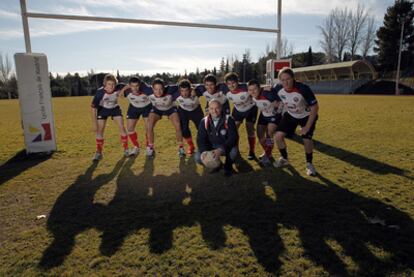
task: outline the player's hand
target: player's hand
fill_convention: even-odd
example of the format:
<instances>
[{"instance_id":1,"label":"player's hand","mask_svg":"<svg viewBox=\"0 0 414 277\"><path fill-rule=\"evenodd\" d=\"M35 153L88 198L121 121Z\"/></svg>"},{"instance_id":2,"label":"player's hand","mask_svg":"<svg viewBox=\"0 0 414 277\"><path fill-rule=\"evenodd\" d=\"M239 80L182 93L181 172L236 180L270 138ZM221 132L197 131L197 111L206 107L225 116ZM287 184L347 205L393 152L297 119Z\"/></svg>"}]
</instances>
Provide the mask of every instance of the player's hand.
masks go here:
<instances>
[{"instance_id":1,"label":"player's hand","mask_svg":"<svg viewBox=\"0 0 414 277\"><path fill-rule=\"evenodd\" d=\"M306 135L309 131L310 128L306 126L305 126L301 128L301 135Z\"/></svg>"},{"instance_id":2,"label":"player's hand","mask_svg":"<svg viewBox=\"0 0 414 277\"><path fill-rule=\"evenodd\" d=\"M128 84L126 85L122 88L120 92L123 93L128 89L130 89L130 85Z\"/></svg>"},{"instance_id":3,"label":"player's hand","mask_svg":"<svg viewBox=\"0 0 414 277\"><path fill-rule=\"evenodd\" d=\"M270 91L272 87L271 85L266 85L261 88L265 91Z\"/></svg>"},{"instance_id":4,"label":"player's hand","mask_svg":"<svg viewBox=\"0 0 414 277\"><path fill-rule=\"evenodd\" d=\"M221 156L222 152L222 150L218 148L218 149L213 150L213 153L215 158L219 158Z\"/></svg>"}]
</instances>

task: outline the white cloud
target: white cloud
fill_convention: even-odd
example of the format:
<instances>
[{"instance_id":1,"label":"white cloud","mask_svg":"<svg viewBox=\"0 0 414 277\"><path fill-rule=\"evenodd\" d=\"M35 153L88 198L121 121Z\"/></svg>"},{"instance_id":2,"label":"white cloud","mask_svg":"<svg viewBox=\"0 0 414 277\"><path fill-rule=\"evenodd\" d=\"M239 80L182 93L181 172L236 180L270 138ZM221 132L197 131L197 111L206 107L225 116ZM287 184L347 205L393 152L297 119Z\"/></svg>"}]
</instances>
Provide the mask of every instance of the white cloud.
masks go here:
<instances>
[{"instance_id":1,"label":"white cloud","mask_svg":"<svg viewBox=\"0 0 414 277\"><path fill-rule=\"evenodd\" d=\"M20 14L13 12L12 12L5 10L1 10L0 8L0 18L6 19L4 18L11 19L18 19L20 18Z\"/></svg>"},{"instance_id":2,"label":"white cloud","mask_svg":"<svg viewBox=\"0 0 414 277\"><path fill-rule=\"evenodd\" d=\"M220 59L215 59L203 58L199 56L193 56L185 55L187 56L175 55L168 55L168 57L163 57L161 56L156 59L152 58L132 58L140 67L134 72L138 72L142 74L152 74L157 72L184 73L186 69L188 72L195 72L198 67L200 71L206 68L211 69L216 66L220 63Z\"/></svg>"},{"instance_id":3,"label":"white cloud","mask_svg":"<svg viewBox=\"0 0 414 277\"><path fill-rule=\"evenodd\" d=\"M224 20L231 25L231 20L236 18L268 16L276 15L277 5L275 0L260 0L256 1L246 0L174 0L159 0L155 1L145 0L138 1L132 0L74 0L64 1L55 1L53 5L39 6L37 10L29 10L32 12L59 13L57 14L100 16L174 21L211 23L216 20ZM372 12L377 14L377 18L383 17L385 8L388 4L392 4L392 0L352 0L348 1L338 0L315 0L311 1L305 0L284 0L283 5L283 14L312 14L323 15L328 14L334 7L347 7L351 9L357 6L359 2L364 4ZM61 21L56 24L51 24L52 20L38 19L30 19L30 30L33 37L47 36L74 33L95 30L106 30L122 28L142 28L146 29L163 28L159 26L128 24L106 23L75 21ZM9 31L1 30L1 39L8 39L22 36L21 26L17 26ZM21 16L14 12L0 10L0 16L11 19L17 19Z\"/></svg>"},{"instance_id":4,"label":"white cloud","mask_svg":"<svg viewBox=\"0 0 414 277\"><path fill-rule=\"evenodd\" d=\"M85 5L91 8L110 8L118 11L122 11L127 14L130 12L139 17L159 19L189 21L193 22L198 21L203 21L227 19L250 16L249 17L269 15L276 15L277 7L277 0L260 0L256 1L246 0L177 0L173 1L169 0L159 0L155 1L143 0L139 1L125 0L70 0L70 2L80 5ZM337 7L347 7L351 9L355 8L359 3L363 4L373 12L379 12L382 16L386 7L393 4L393 0L351 0L347 1L339 0L314 0L310 1L306 0L286 0L282 2L282 10L283 14L309 14L326 15L333 9Z\"/></svg>"}]
</instances>

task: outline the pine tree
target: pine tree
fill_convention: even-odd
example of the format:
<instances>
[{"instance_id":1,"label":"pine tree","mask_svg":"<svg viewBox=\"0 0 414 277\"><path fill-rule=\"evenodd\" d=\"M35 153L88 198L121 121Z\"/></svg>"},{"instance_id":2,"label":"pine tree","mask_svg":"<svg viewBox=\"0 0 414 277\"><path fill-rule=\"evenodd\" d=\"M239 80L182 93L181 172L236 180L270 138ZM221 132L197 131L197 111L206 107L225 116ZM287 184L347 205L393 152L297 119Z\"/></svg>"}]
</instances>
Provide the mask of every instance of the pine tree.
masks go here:
<instances>
[{"instance_id":1,"label":"pine tree","mask_svg":"<svg viewBox=\"0 0 414 277\"><path fill-rule=\"evenodd\" d=\"M220 63L220 72L223 76L224 72L225 74L226 64L223 56Z\"/></svg>"},{"instance_id":2,"label":"pine tree","mask_svg":"<svg viewBox=\"0 0 414 277\"><path fill-rule=\"evenodd\" d=\"M404 56L408 56L408 60L412 60L414 55L414 29L413 22L414 12L413 7L414 3L404 0L397 0L394 5L388 8L384 17L383 26L379 28L375 42L377 46L373 50L378 53L378 61L382 69L386 71L391 71L396 69L399 49L399 44L402 25L404 23L403 44L403 48Z\"/></svg>"},{"instance_id":3,"label":"pine tree","mask_svg":"<svg viewBox=\"0 0 414 277\"><path fill-rule=\"evenodd\" d=\"M306 59L306 66L312 66L313 64L313 55L311 46L309 46L309 47Z\"/></svg>"},{"instance_id":4,"label":"pine tree","mask_svg":"<svg viewBox=\"0 0 414 277\"><path fill-rule=\"evenodd\" d=\"M230 70L229 61L227 58L226 61L225 69L224 73L228 73Z\"/></svg>"}]
</instances>

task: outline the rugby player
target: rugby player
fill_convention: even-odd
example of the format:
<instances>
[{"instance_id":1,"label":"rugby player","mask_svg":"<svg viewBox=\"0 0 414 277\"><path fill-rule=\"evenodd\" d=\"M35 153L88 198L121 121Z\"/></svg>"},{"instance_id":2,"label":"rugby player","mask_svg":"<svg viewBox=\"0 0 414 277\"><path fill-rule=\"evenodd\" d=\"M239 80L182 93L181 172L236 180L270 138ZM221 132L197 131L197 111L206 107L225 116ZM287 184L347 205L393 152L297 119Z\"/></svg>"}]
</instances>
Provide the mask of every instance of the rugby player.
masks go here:
<instances>
[{"instance_id":1,"label":"rugby player","mask_svg":"<svg viewBox=\"0 0 414 277\"><path fill-rule=\"evenodd\" d=\"M165 86L164 82L161 78L156 78L152 83L152 87L153 93L149 96L152 106L151 110L148 117L147 135L148 139L148 145L146 149L146 155L149 157L154 157L154 129L156 124L164 115L168 117L175 129L176 139L178 146L178 153L180 157L185 156L185 152L183 146L183 141L182 134L179 117L175 101L178 96L175 89L168 89L168 86Z\"/></svg>"},{"instance_id":2,"label":"rugby player","mask_svg":"<svg viewBox=\"0 0 414 277\"><path fill-rule=\"evenodd\" d=\"M248 160L252 160L256 158L255 153L255 142L256 144L255 125L254 127L257 117L257 107L248 92L247 85L239 83L238 74L231 72L225 75L224 79L227 89L225 92L228 100L233 102L234 106L232 113L232 117L233 117L236 123L237 128L239 128L245 119L246 123L247 137L249 146Z\"/></svg>"},{"instance_id":3,"label":"rugby player","mask_svg":"<svg viewBox=\"0 0 414 277\"><path fill-rule=\"evenodd\" d=\"M101 160L103 156L104 134L106 124L108 117L111 117L117 125L119 129L121 142L123 147L125 156L129 156L128 145L128 139L126 130L124 126L122 112L118 104L118 100L120 93L120 88L116 86L117 84L117 80L114 75L108 74L104 76L103 87L98 89L91 103L93 122L93 127L96 134L96 152L93 159L95 161Z\"/></svg>"},{"instance_id":4,"label":"rugby player","mask_svg":"<svg viewBox=\"0 0 414 277\"><path fill-rule=\"evenodd\" d=\"M281 167L288 164L288 155L285 138L293 135L298 125L300 125L301 129L300 133L303 140L306 158L306 174L310 176L316 176L316 171L313 162L313 149L314 147L312 139L318 117L318 110L319 108L317 100L311 89L306 85L296 81L294 77L293 69L285 68L280 71L278 76L280 81L273 89L273 90L277 95L278 102L282 102L286 110L276 130L275 138L281 157L273 163L275 167Z\"/></svg>"}]
</instances>

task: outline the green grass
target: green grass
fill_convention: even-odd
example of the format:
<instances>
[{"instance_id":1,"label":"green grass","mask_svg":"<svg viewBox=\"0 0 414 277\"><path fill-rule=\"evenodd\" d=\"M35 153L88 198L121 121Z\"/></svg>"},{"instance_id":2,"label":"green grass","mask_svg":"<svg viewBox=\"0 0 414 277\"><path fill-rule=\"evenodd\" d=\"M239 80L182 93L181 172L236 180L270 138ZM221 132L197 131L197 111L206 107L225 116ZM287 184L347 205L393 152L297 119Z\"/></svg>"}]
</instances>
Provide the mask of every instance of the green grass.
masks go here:
<instances>
[{"instance_id":1,"label":"green grass","mask_svg":"<svg viewBox=\"0 0 414 277\"><path fill-rule=\"evenodd\" d=\"M283 169L261 169L256 162L241 160L236 168L239 173L230 178L208 174L190 158L179 161L172 126L165 118L155 127L157 157L152 161L141 155L134 159L123 159L116 127L110 122L106 135L104 160L97 164L90 162L94 152L94 135L90 130L89 97L53 99L57 135L58 151L50 158L26 160L17 154L24 148L17 101L0 101L0 276L34 276L41 275L64 276L160 275L165 276L266 276L271 275L294 276L382 276L412 276L414 271L414 131L412 124L414 117L414 97L368 96L337 96L319 95L320 115L315 134L316 146L314 161L320 175L312 178L304 175L304 156L302 144L288 140L291 166ZM241 131L241 153L246 158L247 144L244 127ZM369 223L367 219L376 217L385 220L386 226ZM141 123L137 131L142 141L143 129ZM36 220L36 215L46 214L48 218ZM397 224L398 229L388 227Z\"/></svg>"}]
</instances>

